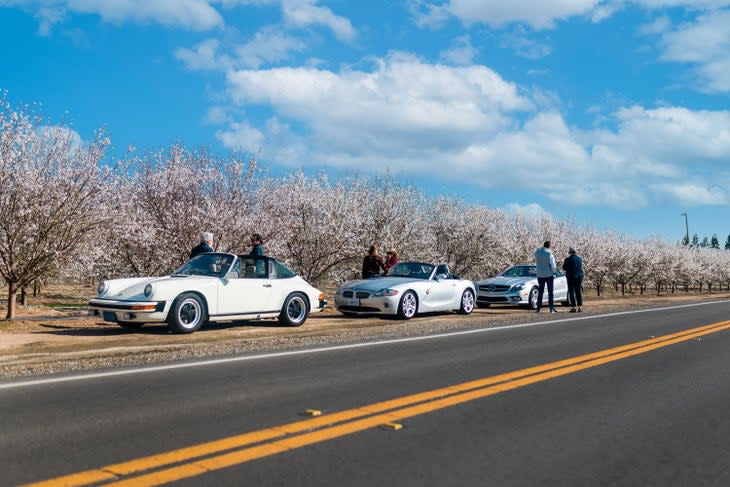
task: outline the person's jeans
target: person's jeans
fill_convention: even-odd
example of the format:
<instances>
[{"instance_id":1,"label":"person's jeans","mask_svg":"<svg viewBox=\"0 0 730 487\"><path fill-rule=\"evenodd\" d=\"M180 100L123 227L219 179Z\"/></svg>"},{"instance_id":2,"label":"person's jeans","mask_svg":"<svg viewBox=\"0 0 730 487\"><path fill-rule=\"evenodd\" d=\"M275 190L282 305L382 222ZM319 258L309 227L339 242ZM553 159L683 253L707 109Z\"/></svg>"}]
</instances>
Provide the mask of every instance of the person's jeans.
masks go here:
<instances>
[{"instance_id":1,"label":"person's jeans","mask_svg":"<svg viewBox=\"0 0 730 487\"><path fill-rule=\"evenodd\" d=\"M545 285L547 287L548 295L548 301L549 309L552 310L554 309L554 298L553 294L554 284L554 276L548 277L538 277L538 291L537 310L539 311L542 306Z\"/></svg>"},{"instance_id":2,"label":"person's jeans","mask_svg":"<svg viewBox=\"0 0 730 487\"><path fill-rule=\"evenodd\" d=\"M568 293L568 300L569 304L573 307L582 307L582 279L567 279Z\"/></svg>"}]
</instances>

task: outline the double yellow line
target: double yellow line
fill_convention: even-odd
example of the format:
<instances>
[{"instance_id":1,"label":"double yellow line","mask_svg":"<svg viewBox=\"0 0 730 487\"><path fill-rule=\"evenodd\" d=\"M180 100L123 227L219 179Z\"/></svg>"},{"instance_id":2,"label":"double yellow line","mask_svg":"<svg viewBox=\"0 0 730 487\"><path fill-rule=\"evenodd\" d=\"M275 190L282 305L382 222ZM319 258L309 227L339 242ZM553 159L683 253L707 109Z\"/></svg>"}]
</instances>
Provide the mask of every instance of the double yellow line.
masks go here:
<instances>
[{"instance_id":1,"label":"double yellow line","mask_svg":"<svg viewBox=\"0 0 730 487\"><path fill-rule=\"evenodd\" d=\"M730 328L730 321L724 321L593 353L557 361L537 366L372 404L310 419L280 425L125 462L106 466L32 484L32 486L83 486L100 483L117 486L154 486L200 475L287 451L340 437L438 410L626 358Z\"/></svg>"}]
</instances>

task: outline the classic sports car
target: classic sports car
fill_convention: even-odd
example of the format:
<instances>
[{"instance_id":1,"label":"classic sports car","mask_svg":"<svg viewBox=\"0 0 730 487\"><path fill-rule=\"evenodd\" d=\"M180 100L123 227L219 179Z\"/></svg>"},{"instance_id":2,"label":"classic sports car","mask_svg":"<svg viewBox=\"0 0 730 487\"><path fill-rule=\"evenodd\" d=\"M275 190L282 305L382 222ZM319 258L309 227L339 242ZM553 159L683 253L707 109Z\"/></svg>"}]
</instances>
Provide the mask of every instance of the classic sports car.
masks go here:
<instances>
[{"instance_id":1,"label":"classic sports car","mask_svg":"<svg viewBox=\"0 0 730 487\"><path fill-rule=\"evenodd\" d=\"M90 300L90 313L101 317L106 321L114 322L126 329L137 330L146 323L167 322L169 329L176 333L191 333L199 329L204 322L276 318L285 326L300 326L305 322L311 310L324 308L326 304L323 293L309 284L274 258L261 256L236 255L224 253L206 253L195 257L169 276L109 280L101 282L98 289L98 297Z\"/></svg>"},{"instance_id":2,"label":"classic sports car","mask_svg":"<svg viewBox=\"0 0 730 487\"><path fill-rule=\"evenodd\" d=\"M495 277L478 281L476 302L478 307L487 307L493 304L509 304L529 306L533 309L537 309L538 291L538 283L536 273L536 266L532 264L521 264L509 268ZM558 272L554 280L554 302L567 304L567 283L564 273ZM543 296L543 305L548 303L547 288Z\"/></svg>"},{"instance_id":3,"label":"classic sports car","mask_svg":"<svg viewBox=\"0 0 730 487\"><path fill-rule=\"evenodd\" d=\"M457 311L463 314L470 314L474 307L475 292L474 285L471 281L452 276L446 263L437 265L418 262L401 262L390 269L388 275L362 280L346 282L337 289L335 299L335 308L346 316L365 314L397 315L400 319L410 319L418 313L429 312Z\"/></svg>"}]
</instances>

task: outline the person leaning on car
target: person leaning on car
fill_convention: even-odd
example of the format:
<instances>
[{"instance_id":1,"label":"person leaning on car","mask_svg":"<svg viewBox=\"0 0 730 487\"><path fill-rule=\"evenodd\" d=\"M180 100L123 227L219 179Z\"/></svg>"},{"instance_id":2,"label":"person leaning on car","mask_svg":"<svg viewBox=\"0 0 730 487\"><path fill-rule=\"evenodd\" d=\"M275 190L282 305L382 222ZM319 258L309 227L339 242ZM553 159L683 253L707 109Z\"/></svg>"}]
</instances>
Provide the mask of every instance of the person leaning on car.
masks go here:
<instances>
[{"instance_id":1,"label":"person leaning on car","mask_svg":"<svg viewBox=\"0 0 730 487\"><path fill-rule=\"evenodd\" d=\"M365 279L380 276L382 271L387 271L383 260L377 253L377 249L375 245L372 245L363 260L362 271L362 278Z\"/></svg>"},{"instance_id":2,"label":"person leaning on car","mask_svg":"<svg viewBox=\"0 0 730 487\"><path fill-rule=\"evenodd\" d=\"M214 249L212 248L213 238L213 234L210 232L202 232L200 235L200 240L198 244L191 250L190 255L190 259L191 259L200 254L214 252Z\"/></svg>"},{"instance_id":3,"label":"person leaning on car","mask_svg":"<svg viewBox=\"0 0 730 487\"><path fill-rule=\"evenodd\" d=\"M548 301L550 313L557 312L554 305L554 297L553 292L554 276L557 271L557 265L553 254L550 249L551 241L545 241L542 247L538 248L534 254L536 265L536 272L538 280L538 295L536 311L539 314L541 308L544 292L544 288L547 287L548 295Z\"/></svg>"},{"instance_id":4,"label":"person leaning on car","mask_svg":"<svg viewBox=\"0 0 730 487\"><path fill-rule=\"evenodd\" d=\"M569 251L569 256L563 261L562 269L565 270L568 289L568 301L572 307L570 312L582 312L582 281L584 277L583 268L583 261L574 248L570 246Z\"/></svg>"}]
</instances>

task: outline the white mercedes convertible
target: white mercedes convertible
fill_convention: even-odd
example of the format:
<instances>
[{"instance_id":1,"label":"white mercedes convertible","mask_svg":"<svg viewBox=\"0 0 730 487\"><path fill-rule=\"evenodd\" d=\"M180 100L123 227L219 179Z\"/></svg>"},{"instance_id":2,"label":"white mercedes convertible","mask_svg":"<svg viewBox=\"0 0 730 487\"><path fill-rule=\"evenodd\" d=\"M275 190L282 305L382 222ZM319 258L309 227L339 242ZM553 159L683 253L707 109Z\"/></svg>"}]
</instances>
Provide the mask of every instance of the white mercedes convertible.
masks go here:
<instances>
[{"instance_id":1,"label":"white mercedes convertible","mask_svg":"<svg viewBox=\"0 0 730 487\"><path fill-rule=\"evenodd\" d=\"M192 333L208 322L277 318L281 324L288 326L301 326L313 309L322 310L326 304L323 294L274 258L261 256L236 255L224 253L206 253L195 257L169 276L109 280L101 282L98 289L98 297L89 300L90 314L102 317L105 321L114 322L126 329L137 330L147 323L166 322L170 330L176 333Z\"/></svg>"},{"instance_id":2,"label":"white mercedes convertible","mask_svg":"<svg viewBox=\"0 0 730 487\"><path fill-rule=\"evenodd\" d=\"M337 289L335 297L335 308L346 316L370 314L395 315L402 319L410 319L418 313L455 311L465 314L472 313L475 303L475 288L472 282L452 275L446 264L435 265L421 262L402 262L391 268L387 276L377 277L361 280L346 282Z\"/></svg>"}]
</instances>

